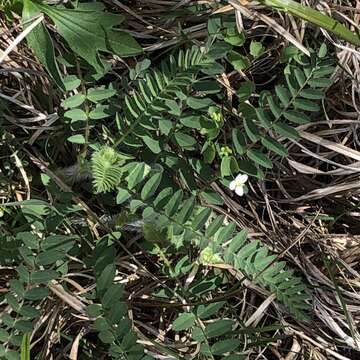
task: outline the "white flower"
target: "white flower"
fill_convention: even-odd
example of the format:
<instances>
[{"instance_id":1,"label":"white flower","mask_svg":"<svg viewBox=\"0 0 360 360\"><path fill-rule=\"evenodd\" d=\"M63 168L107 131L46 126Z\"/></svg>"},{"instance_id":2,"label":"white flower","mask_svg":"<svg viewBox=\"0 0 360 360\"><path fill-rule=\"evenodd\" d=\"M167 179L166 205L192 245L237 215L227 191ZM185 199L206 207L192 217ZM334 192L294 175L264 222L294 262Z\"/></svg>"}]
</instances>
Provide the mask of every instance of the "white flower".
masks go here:
<instances>
[{"instance_id":1,"label":"white flower","mask_svg":"<svg viewBox=\"0 0 360 360\"><path fill-rule=\"evenodd\" d=\"M233 191L239 196L243 196L247 189L245 184L248 179L248 175L244 174L238 174L234 180L230 182L229 188Z\"/></svg>"}]
</instances>

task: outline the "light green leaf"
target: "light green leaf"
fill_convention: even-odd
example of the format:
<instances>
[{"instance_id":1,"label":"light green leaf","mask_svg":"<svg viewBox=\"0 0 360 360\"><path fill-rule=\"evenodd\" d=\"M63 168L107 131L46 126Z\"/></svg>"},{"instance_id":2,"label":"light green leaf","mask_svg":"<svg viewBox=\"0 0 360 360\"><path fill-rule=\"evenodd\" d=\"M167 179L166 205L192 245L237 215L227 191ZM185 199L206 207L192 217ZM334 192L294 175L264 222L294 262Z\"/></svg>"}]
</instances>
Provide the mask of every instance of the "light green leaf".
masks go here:
<instances>
[{"instance_id":1,"label":"light green leaf","mask_svg":"<svg viewBox=\"0 0 360 360\"><path fill-rule=\"evenodd\" d=\"M264 48L261 42L260 42L253 40L252 40L250 44L250 53L254 58L261 56L264 52Z\"/></svg>"},{"instance_id":2,"label":"light green leaf","mask_svg":"<svg viewBox=\"0 0 360 360\"><path fill-rule=\"evenodd\" d=\"M150 166L142 162L141 163L137 163L133 170L131 171L126 179L127 180L129 189L132 189L138 184L146 178L151 169Z\"/></svg>"},{"instance_id":3,"label":"light green leaf","mask_svg":"<svg viewBox=\"0 0 360 360\"><path fill-rule=\"evenodd\" d=\"M93 102L99 102L108 99L116 94L116 90L112 89L98 88L90 88L87 94L87 99Z\"/></svg>"},{"instance_id":4,"label":"light green leaf","mask_svg":"<svg viewBox=\"0 0 360 360\"><path fill-rule=\"evenodd\" d=\"M90 119L97 120L102 119L108 117L112 115L111 113L108 105L102 105L98 104L91 112L90 110L89 117Z\"/></svg>"},{"instance_id":5,"label":"light green leaf","mask_svg":"<svg viewBox=\"0 0 360 360\"><path fill-rule=\"evenodd\" d=\"M131 198L131 194L125 189L119 189L118 192L116 199L116 203L119 205L123 203L129 199Z\"/></svg>"},{"instance_id":6,"label":"light green leaf","mask_svg":"<svg viewBox=\"0 0 360 360\"><path fill-rule=\"evenodd\" d=\"M86 142L84 135L80 134L76 134L76 135L71 136L67 138L67 141L77 144L85 144Z\"/></svg>"},{"instance_id":7,"label":"light green leaf","mask_svg":"<svg viewBox=\"0 0 360 360\"><path fill-rule=\"evenodd\" d=\"M326 15L318 11L307 6L301 4L292 0L261 0L261 2L270 7L275 8L281 11L287 12L306 21L308 21L329 31L343 39L357 46L360 46L360 36L353 32L348 29L337 20Z\"/></svg>"},{"instance_id":8,"label":"light green leaf","mask_svg":"<svg viewBox=\"0 0 360 360\"><path fill-rule=\"evenodd\" d=\"M84 94L78 93L80 94L77 94L67 98L61 102L62 107L67 108L72 108L80 106L85 100L86 98Z\"/></svg>"},{"instance_id":9,"label":"light green leaf","mask_svg":"<svg viewBox=\"0 0 360 360\"><path fill-rule=\"evenodd\" d=\"M172 327L172 329L175 331L179 331L186 330L193 326L195 322L196 318L194 314L192 313L183 313L178 316L178 318L173 322Z\"/></svg>"},{"instance_id":10,"label":"light green leaf","mask_svg":"<svg viewBox=\"0 0 360 360\"><path fill-rule=\"evenodd\" d=\"M81 82L81 81L77 76L73 75L66 75L63 80L65 87L66 91L70 91L75 89L80 86Z\"/></svg>"},{"instance_id":11,"label":"light green leaf","mask_svg":"<svg viewBox=\"0 0 360 360\"><path fill-rule=\"evenodd\" d=\"M244 70L250 66L250 62L248 58L245 56L238 53L234 51L230 51L228 55L228 59L229 61L233 66L236 70Z\"/></svg>"},{"instance_id":12,"label":"light green leaf","mask_svg":"<svg viewBox=\"0 0 360 360\"><path fill-rule=\"evenodd\" d=\"M71 119L72 122L79 121L85 121L87 118L87 116L85 112L81 109L74 109L67 111L64 113L64 117Z\"/></svg>"},{"instance_id":13,"label":"light green leaf","mask_svg":"<svg viewBox=\"0 0 360 360\"><path fill-rule=\"evenodd\" d=\"M21 346L21 360L30 360L30 341L31 333L28 333L23 335Z\"/></svg>"}]
</instances>

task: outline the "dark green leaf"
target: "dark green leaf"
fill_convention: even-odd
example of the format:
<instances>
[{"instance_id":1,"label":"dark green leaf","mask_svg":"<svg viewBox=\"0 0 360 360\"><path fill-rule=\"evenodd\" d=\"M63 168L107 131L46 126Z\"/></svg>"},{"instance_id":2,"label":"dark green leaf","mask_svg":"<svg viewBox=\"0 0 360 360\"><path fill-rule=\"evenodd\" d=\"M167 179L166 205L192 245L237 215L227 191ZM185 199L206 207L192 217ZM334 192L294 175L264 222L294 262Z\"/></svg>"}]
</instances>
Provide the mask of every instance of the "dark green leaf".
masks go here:
<instances>
[{"instance_id":1,"label":"dark green leaf","mask_svg":"<svg viewBox=\"0 0 360 360\"><path fill-rule=\"evenodd\" d=\"M211 347L211 353L214 355L221 355L235 350L241 345L241 341L238 339L225 339L227 340L222 340L217 342L213 345Z\"/></svg>"},{"instance_id":2,"label":"dark green leaf","mask_svg":"<svg viewBox=\"0 0 360 360\"><path fill-rule=\"evenodd\" d=\"M285 124L279 123L277 124L273 124L273 127L276 132L281 136L292 139L298 139L298 135L297 131L293 128Z\"/></svg>"},{"instance_id":3,"label":"dark green leaf","mask_svg":"<svg viewBox=\"0 0 360 360\"><path fill-rule=\"evenodd\" d=\"M288 154L288 152L286 148L278 142L270 137L266 136L267 137L262 137L261 140L262 145L266 147L267 149L272 151L281 156L287 156Z\"/></svg>"},{"instance_id":4,"label":"dark green leaf","mask_svg":"<svg viewBox=\"0 0 360 360\"><path fill-rule=\"evenodd\" d=\"M266 155L259 151L254 149L249 149L247 152L247 156L252 160L263 167L271 169L273 166L271 161Z\"/></svg>"},{"instance_id":5,"label":"dark green leaf","mask_svg":"<svg viewBox=\"0 0 360 360\"><path fill-rule=\"evenodd\" d=\"M41 10L53 20L59 33L67 42L72 50L84 59L98 71L103 71L104 67L98 56L98 51L102 51L110 53L115 53L121 57L132 56L142 53L142 50L138 43L126 32L112 30L113 26L120 24L125 18L122 16L100 11L88 11L58 8L43 4L39 6Z\"/></svg>"},{"instance_id":6,"label":"dark green leaf","mask_svg":"<svg viewBox=\"0 0 360 360\"><path fill-rule=\"evenodd\" d=\"M40 22L27 36L27 41L29 46L33 51L38 59L42 63L53 79L57 85L63 90L65 90L65 86L61 77L59 69L56 61L55 56L54 48L52 40L44 24ZM32 19L36 19L37 16L40 15L40 10L37 5L29 0L24 0L23 5L24 3L22 17L23 24L25 28L29 26Z\"/></svg>"}]
</instances>

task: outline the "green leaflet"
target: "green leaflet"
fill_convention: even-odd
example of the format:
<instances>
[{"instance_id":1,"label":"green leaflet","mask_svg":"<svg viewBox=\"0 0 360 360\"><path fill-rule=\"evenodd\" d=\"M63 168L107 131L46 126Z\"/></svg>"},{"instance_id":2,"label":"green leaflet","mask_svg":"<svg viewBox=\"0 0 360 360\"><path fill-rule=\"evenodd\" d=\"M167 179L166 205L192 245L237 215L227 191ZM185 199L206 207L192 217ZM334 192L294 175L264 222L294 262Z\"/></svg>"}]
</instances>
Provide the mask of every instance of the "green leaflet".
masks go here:
<instances>
[{"instance_id":1,"label":"green leaflet","mask_svg":"<svg viewBox=\"0 0 360 360\"><path fill-rule=\"evenodd\" d=\"M143 53L140 45L130 35L123 31L114 30L113 27L123 22L124 17L100 11L76 10L64 9L42 4L37 7L51 18L60 34L66 41L73 51L88 62L96 71L101 72L105 69L98 55L98 51L102 51L115 54L124 57L134 56Z\"/></svg>"},{"instance_id":2,"label":"green leaflet","mask_svg":"<svg viewBox=\"0 0 360 360\"><path fill-rule=\"evenodd\" d=\"M44 66L49 73L56 84L60 88L65 91L65 86L55 59L54 47L50 36L44 24L42 22L32 30L27 36L27 42L29 46L32 50L38 59ZM29 0L24 0L24 5L22 15L22 21L25 28L29 25L30 20L40 14L40 11L37 5L36 5Z\"/></svg>"},{"instance_id":3,"label":"green leaflet","mask_svg":"<svg viewBox=\"0 0 360 360\"><path fill-rule=\"evenodd\" d=\"M287 12L300 18L306 21L308 21L329 31L347 41L357 46L360 46L360 36L354 33L348 29L338 21L322 13L307 6L304 6L292 0L261 0L261 2L270 7L275 8L281 11Z\"/></svg>"}]
</instances>

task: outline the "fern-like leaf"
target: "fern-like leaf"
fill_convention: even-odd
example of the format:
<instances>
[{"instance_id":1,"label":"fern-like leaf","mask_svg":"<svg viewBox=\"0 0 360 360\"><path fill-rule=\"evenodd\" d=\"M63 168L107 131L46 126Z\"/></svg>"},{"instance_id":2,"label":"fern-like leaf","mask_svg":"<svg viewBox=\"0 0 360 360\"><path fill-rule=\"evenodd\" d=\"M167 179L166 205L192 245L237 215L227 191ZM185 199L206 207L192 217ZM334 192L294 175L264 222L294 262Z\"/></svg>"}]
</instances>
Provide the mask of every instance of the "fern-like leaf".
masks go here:
<instances>
[{"instance_id":1,"label":"fern-like leaf","mask_svg":"<svg viewBox=\"0 0 360 360\"><path fill-rule=\"evenodd\" d=\"M119 182L121 177L122 171L121 169L122 161L119 155L115 150L110 147L104 147L93 154L92 159L92 166L93 182L97 192L105 192L109 191L115 187Z\"/></svg>"}]
</instances>

